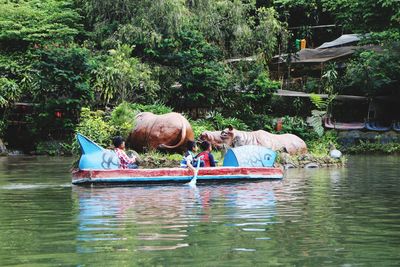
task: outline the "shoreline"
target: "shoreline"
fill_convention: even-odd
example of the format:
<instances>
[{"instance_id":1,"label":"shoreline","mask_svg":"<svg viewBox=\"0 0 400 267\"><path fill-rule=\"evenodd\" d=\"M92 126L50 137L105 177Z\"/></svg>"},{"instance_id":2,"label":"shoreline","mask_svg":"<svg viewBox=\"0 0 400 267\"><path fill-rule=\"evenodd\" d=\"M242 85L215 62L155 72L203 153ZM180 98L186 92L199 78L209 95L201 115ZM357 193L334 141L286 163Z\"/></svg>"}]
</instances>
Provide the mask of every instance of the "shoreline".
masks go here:
<instances>
[{"instance_id":1,"label":"shoreline","mask_svg":"<svg viewBox=\"0 0 400 267\"><path fill-rule=\"evenodd\" d=\"M310 154L298 155L294 155L292 156L286 153L278 153L278 156L275 165L284 169L297 168L297 169L306 168L327 168L334 167L338 168L346 166L347 157L343 156L339 159L334 159L327 155L325 156L319 156ZM178 154L164 154L157 152L148 152L150 153L139 154L140 168L152 169L153 168L166 168L179 167L182 155ZM77 163L78 156L71 154L61 154L55 155L43 154L28 154L19 152L17 153L4 153L0 154L0 157L69 157L74 158ZM217 155L219 162L223 163L218 150L215 154Z\"/></svg>"}]
</instances>

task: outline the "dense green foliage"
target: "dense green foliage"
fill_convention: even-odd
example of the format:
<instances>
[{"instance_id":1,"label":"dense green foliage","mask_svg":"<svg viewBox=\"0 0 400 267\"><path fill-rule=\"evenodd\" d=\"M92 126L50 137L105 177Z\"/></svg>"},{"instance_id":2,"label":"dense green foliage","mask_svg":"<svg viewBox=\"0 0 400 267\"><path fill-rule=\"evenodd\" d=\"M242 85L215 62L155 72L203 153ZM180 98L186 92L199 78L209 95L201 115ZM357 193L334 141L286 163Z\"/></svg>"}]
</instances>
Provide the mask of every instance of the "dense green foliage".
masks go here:
<instances>
[{"instance_id":1,"label":"dense green foliage","mask_svg":"<svg viewBox=\"0 0 400 267\"><path fill-rule=\"evenodd\" d=\"M1 2L0 9L0 46L4 49L12 49L16 50L26 48L30 45L34 45L37 47L46 43L69 42L73 41L82 31L83 27L81 23L81 17L78 13L78 9L73 3L73 1L41 0L17 1L6 1Z\"/></svg>"},{"instance_id":2,"label":"dense green foliage","mask_svg":"<svg viewBox=\"0 0 400 267\"><path fill-rule=\"evenodd\" d=\"M124 100L126 101L150 103L156 99L156 94L159 89L158 83L151 78L151 69L145 64L141 63L139 59L131 57L132 47L125 45L121 45L115 49L109 51L109 56L103 56L98 59L98 68L93 70L94 80L94 90L100 94L100 99L104 104L115 103L119 103Z\"/></svg>"},{"instance_id":3,"label":"dense green foliage","mask_svg":"<svg viewBox=\"0 0 400 267\"><path fill-rule=\"evenodd\" d=\"M378 53L373 51L361 51L355 59L351 61L347 69L346 76L349 86L362 92L369 95L375 95L391 93L392 90L399 92L400 80L399 82L400 66L400 42L384 49L383 52Z\"/></svg>"},{"instance_id":4,"label":"dense green foliage","mask_svg":"<svg viewBox=\"0 0 400 267\"><path fill-rule=\"evenodd\" d=\"M0 80L0 107L4 107L8 105L17 99L20 93L20 89L18 85L15 81L15 80L4 78L6 77L1 77Z\"/></svg>"},{"instance_id":5,"label":"dense green foliage","mask_svg":"<svg viewBox=\"0 0 400 267\"><path fill-rule=\"evenodd\" d=\"M346 153L356 154L365 153L387 154L400 153L400 143L396 142L388 143L384 143L384 144L377 142L360 141L360 143L356 145L349 147L346 149Z\"/></svg>"},{"instance_id":6,"label":"dense green foliage","mask_svg":"<svg viewBox=\"0 0 400 267\"><path fill-rule=\"evenodd\" d=\"M303 20L298 22L304 22L294 26L309 25L315 25L321 22L325 23L329 22L333 22L343 26L347 30L363 32L378 32L398 28L400 24L400 3L396 0L339 0L275 0L274 3L278 10L287 12L282 12L290 22L295 22L294 18L300 17Z\"/></svg>"},{"instance_id":7,"label":"dense green foliage","mask_svg":"<svg viewBox=\"0 0 400 267\"><path fill-rule=\"evenodd\" d=\"M72 131L77 120L76 111L80 109L83 105L87 105L93 101L94 96L89 84L89 79L90 67L88 63L89 52L86 48L72 47L51 47L45 50L41 50L38 55L41 59L34 63L35 72L34 75L35 85L30 88L29 93L31 94L33 102L38 103L35 114L32 118L35 122L35 129L41 136L49 134L54 134L52 130L56 131L58 129L63 128L67 130ZM54 117L54 111L58 111L62 112L62 118Z\"/></svg>"}]
</instances>

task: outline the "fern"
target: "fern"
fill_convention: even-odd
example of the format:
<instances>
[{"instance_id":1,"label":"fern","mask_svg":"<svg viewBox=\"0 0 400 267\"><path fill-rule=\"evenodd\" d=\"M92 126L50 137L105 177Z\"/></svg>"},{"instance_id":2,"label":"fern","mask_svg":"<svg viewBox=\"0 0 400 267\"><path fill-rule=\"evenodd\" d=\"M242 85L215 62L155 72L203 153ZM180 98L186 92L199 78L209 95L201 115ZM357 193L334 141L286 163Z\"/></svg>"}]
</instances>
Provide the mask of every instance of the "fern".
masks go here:
<instances>
[{"instance_id":1,"label":"fern","mask_svg":"<svg viewBox=\"0 0 400 267\"><path fill-rule=\"evenodd\" d=\"M313 104L320 110L326 109L327 105L327 101L323 100L321 96L313 93L311 94L310 95L310 99Z\"/></svg>"},{"instance_id":2,"label":"fern","mask_svg":"<svg viewBox=\"0 0 400 267\"><path fill-rule=\"evenodd\" d=\"M310 126L312 126L315 132L321 137L324 133L324 129L322 123L322 118L326 115L326 111L314 110L311 111L312 114L311 119L310 117L309 122Z\"/></svg>"}]
</instances>

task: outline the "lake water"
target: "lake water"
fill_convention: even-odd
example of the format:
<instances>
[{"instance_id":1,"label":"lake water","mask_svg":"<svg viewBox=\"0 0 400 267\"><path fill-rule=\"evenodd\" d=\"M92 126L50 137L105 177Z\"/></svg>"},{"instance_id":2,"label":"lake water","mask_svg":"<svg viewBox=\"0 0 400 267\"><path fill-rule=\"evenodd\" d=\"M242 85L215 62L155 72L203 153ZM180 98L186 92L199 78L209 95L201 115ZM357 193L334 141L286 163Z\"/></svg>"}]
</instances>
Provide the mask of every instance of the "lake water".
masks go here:
<instances>
[{"instance_id":1,"label":"lake water","mask_svg":"<svg viewBox=\"0 0 400 267\"><path fill-rule=\"evenodd\" d=\"M112 187L108 188L72 186L70 172L71 158L28 157L0 157L0 266L267 266L400 266L400 157L369 156L365 157L350 157L347 168L296 170L289 170L282 181L274 181L203 185L193 188L183 185L173 186Z\"/></svg>"}]
</instances>

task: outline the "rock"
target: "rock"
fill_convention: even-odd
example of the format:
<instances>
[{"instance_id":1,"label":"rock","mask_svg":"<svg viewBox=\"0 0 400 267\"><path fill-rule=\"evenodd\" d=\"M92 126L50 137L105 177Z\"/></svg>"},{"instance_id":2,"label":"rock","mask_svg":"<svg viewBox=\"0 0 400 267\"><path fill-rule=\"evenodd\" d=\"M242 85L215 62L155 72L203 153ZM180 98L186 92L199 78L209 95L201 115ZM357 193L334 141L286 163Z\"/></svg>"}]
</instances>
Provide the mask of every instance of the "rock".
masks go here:
<instances>
[{"instance_id":1,"label":"rock","mask_svg":"<svg viewBox=\"0 0 400 267\"><path fill-rule=\"evenodd\" d=\"M331 157L335 159L337 159L341 158L342 154L341 151L337 150L338 149L335 149L331 150L329 154L330 156Z\"/></svg>"},{"instance_id":2,"label":"rock","mask_svg":"<svg viewBox=\"0 0 400 267\"><path fill-rule=\"evenodd\" d=\"M283 165L284 169L287 169L296 168L296 166L290 163L286 163L288 164Z\"/></svg>"},{"instance_id":3,"label":"rock","mask_svg":"<svg viewBox=\"0 0 400 267\"><path fill-rule=\"evenodd\" d=\"M310 154L303 154L305 155L300 155L298 156L298 160L303 162L312 161L314 160L314 157Z\"/></svg>"},{"instance_id":4,"label":"rock","mask_svg":"<svg viewBox=\"0 0 400 267\"><path fill-rule=\"evenodd\" d=\"M307 164L303 167L307 169L312 168L319 168L319 165L317 163L313 162Z\"/></svg>"}]
</instances>

